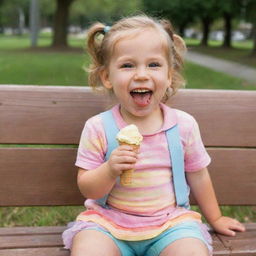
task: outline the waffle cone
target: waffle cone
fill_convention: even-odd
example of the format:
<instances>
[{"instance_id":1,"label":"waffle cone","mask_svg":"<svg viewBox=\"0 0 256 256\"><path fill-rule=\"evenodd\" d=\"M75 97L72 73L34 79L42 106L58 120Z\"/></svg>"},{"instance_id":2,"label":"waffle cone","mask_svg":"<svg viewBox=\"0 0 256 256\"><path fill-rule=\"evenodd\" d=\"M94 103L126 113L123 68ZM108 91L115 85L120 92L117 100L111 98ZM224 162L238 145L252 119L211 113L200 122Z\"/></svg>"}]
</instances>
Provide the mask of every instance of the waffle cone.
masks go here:
<instances>
[{"instance_id":1,"label":"waffle cone","mask_svg":"<svg viewBox=\"0 0 256 256\"><path fill-rule=\"evenodd\" d=\"M132 181L132 177L134 170L135 169L129 169L131 170L127 170L123 171L121 175L120 176L120 183L124 186L131 185ZM137 151L139 149L140 145L130 144L122 142L119 142L119 145L128 145L133 147L133 151Z\"/></svg>"}]
</instances>

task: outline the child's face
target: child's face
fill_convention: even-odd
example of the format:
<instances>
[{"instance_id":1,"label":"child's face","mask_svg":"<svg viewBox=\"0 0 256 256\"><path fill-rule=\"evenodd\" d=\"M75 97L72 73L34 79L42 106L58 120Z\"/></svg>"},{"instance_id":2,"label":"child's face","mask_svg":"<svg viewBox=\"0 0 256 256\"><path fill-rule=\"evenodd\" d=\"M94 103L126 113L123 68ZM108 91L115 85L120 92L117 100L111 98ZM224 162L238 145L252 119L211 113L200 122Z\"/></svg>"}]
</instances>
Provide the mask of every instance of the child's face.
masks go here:
<instances>
[{"instance_id":1,"label":"child's face","mask_svg":"<svg viewBox=\"0 0 256 256\"><path fill-rule=\"evenodd\" d=\"M156 112L154 111L159 111L159 105L167 89L171 84L171 76L167 58L166 46L163 42L163 36L153 29L149 29L138 33L131 37L127 37L120 40L115 44L108 68L101 73L101 78L105 87L113 90L121 105L121 113L127 113L135 117L144 117Z\"/></svg>"}]
</instances>

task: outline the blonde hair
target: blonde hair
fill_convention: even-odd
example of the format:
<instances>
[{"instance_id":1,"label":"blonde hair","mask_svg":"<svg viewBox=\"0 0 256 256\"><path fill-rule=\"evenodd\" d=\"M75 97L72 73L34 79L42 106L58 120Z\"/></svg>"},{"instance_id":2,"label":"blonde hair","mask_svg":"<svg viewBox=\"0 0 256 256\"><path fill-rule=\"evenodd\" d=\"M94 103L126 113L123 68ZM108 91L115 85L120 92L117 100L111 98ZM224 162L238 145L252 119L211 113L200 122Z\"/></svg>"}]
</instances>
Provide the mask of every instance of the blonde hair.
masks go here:
<instances>
[{"instance_id":1,"label":"blonde hair","mask_svg":"<svg viewBox=\"0 0 256 256\"><path fill-rule=\"evenodd\" d=\"M103 86L100 77L100 71L108 66L115 44L121 39L145 29L150 28L154 29L162 34L166 42L167 56L169 65L169 69L172 73L172 85L171 83L172 92L167 94L165 98L168 99L169 96L175 94L178 89L179 88L184 85L184 80L181 74L181 72L183 65L183 57L186 50L185 44L182 38L174 33L173 28L170 22L166 20L160 20L144 15L139 15L121 19L110 28L101 23L96 23L92 25L88 31L87 49L92 62L88 69L89 76L88 77L89 85L95 88ZM110 29L107 32L106 29Z\"/></svg>"}]
</instances>

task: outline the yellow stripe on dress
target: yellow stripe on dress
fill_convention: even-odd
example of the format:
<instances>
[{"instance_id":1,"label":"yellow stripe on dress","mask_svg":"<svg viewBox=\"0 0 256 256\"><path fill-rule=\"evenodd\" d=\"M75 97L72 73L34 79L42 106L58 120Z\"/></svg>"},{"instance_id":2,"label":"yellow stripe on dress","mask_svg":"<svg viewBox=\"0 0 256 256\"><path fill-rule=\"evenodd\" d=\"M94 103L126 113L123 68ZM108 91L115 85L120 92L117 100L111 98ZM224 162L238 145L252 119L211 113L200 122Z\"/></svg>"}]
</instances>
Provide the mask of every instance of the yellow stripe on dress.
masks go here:
<instances>
[{"instance_id":1,"label":"yellow stripe on dress","mask_svg":"<svg viewBox=\"0 0 256 256\"><path fill-rule=\"evenodd\" d=\"M108 230L112 235L118 239L130 241L138 241L153 238L160 234L167 229L185 221L197 221L201 223L201 214L194 212L185 214L168 221L160 226L151 226L140 228L125 228L118 225L106 219L102 216L95 212L91 214L80 214L77 218L78 221L87 221L96 223L102 226Z\"/></svg>"}]
</instances>

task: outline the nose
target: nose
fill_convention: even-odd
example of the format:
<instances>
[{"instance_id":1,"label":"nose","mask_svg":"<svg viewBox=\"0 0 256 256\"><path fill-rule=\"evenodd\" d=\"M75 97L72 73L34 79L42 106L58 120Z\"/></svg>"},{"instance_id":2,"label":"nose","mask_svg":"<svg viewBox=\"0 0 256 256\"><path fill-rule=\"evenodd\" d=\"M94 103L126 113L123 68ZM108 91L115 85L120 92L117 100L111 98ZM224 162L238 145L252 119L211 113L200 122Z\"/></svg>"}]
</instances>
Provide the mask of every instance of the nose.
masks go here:
<instances>
[{"instance_id":1,"label":"nose","mask_svg":"<svg viewBox=\"0 0 256 256\"><path fill-rule=\"evenodd\" d=\"M135 74L134 79L139 80L144 80L148 79L148 73L146 67L138 67L136 70Z\"/></svg>"}]
</instances>

